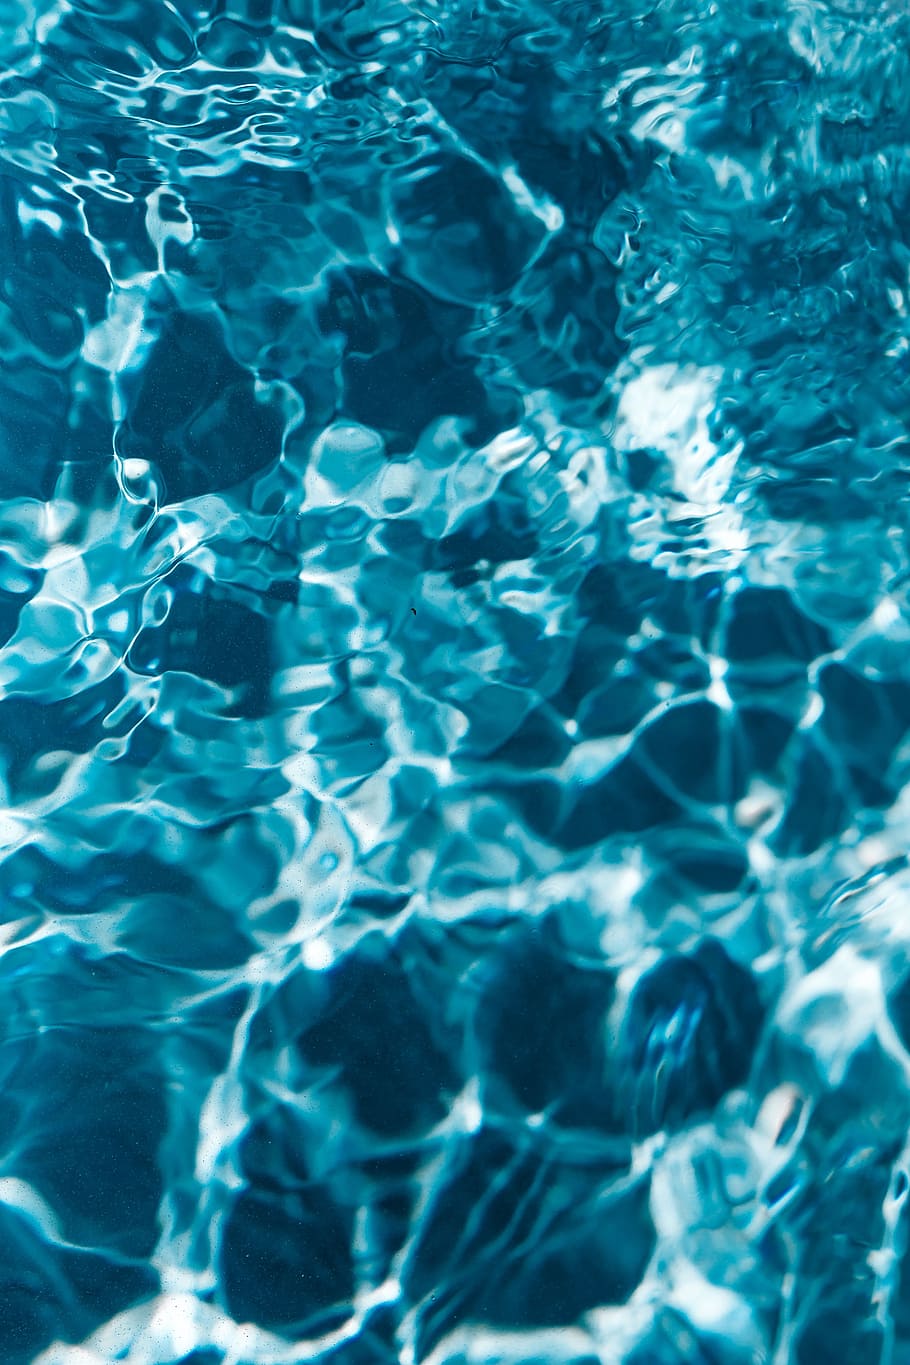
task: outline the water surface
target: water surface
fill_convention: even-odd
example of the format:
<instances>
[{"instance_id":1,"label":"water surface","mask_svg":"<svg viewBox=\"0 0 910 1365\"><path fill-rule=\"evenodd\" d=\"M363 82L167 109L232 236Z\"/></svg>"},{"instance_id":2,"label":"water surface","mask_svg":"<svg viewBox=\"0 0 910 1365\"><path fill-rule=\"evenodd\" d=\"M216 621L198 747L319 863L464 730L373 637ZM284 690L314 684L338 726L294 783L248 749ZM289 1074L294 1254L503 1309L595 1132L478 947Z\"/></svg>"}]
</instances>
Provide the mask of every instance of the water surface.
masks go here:
<instances>
[{"instance_id":1,"label":"water surface","mask_svg":"<svg viewBox=\"0 0 910 1365\"><path fill-rule=\"evenodd\" d=\"M908 345L910 21L896 2L376 0L347 5L308 0L1 0L0 73L0 1359L7 1365L271 1365L314 1360L340 1365L737 1365L910 1363L910 1286L904 1226L910 1109Z\"/></svg>"}]
</instances>

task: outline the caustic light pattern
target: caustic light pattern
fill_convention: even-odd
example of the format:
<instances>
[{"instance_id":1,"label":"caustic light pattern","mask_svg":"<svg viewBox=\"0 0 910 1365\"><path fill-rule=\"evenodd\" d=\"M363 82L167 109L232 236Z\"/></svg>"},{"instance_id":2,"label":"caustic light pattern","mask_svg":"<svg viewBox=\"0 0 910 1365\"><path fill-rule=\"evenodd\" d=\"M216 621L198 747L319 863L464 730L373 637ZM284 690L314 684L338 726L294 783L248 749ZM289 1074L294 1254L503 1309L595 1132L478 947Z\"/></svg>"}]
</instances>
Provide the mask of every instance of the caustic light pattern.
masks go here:
<instances>
[{"instance_id":1,"label":"caustic light pattern","mask_svg":"<svg viewBox=\"0 0 910 1365\"><path fill-rule=\"evenodd\" d=\"M904 1208L910 1183L910 321L910 18L892 0L363 0L0 0L0 1360L5 1365L431 1365L906 1365L910 1360L910 1260Z\"/></svg>"}]
</instances>

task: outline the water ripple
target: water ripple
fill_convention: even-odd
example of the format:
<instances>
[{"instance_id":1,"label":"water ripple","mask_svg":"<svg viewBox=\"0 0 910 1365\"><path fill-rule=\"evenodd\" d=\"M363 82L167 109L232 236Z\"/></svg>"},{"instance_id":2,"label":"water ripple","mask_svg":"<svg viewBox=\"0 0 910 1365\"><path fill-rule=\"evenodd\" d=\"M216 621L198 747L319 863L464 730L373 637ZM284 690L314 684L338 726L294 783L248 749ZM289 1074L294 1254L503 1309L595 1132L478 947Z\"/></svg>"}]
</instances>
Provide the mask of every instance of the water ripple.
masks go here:
<instances>
[{"instance_id":1,"label":"water ripple","mask_svg":"<svg viewBox=\"0 0 910 1365\"><path fill-rule=\"evenodd\" d=\"M0 202L5 250L0 308L0 1075L0 1357L11 1365L283 1365L293 1361L609 1365L910 1360L910 1287L902 1212L910 1182L910 933L906 930L910 615L907 492L907 15L888 0L625 4L180 0L0 0Z\"/></svg>"}]
</instances>

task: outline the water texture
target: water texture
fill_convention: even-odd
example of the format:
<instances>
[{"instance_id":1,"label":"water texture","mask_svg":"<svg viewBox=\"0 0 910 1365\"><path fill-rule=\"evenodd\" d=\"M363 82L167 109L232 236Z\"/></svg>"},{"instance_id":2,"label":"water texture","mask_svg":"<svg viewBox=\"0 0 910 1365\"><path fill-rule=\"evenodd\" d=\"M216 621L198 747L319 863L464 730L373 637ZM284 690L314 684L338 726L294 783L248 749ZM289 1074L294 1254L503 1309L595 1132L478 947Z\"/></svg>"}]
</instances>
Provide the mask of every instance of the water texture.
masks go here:
<instances>
[{"instance_id":1,"label":"water texture","mask_svg":"<svg viewBox=\"0 0 910 1365\"><path fill-rule=\"evenodd\" d=\"M384 1365L909 1365L910 1267L904 1209L910 1184L910 321L910 18L897 0L477 0L211 0L0 0L0 1362L4 1365Z\"/></svg>"}]
</instances>

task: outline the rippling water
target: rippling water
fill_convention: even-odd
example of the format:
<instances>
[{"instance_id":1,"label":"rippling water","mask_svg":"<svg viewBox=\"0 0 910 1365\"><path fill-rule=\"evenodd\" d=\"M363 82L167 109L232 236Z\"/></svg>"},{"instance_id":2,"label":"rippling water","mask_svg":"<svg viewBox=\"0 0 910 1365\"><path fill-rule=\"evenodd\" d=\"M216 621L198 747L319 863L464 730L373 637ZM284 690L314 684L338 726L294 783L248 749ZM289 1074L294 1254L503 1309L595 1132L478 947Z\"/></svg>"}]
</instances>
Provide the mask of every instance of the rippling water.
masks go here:
<instances>
[{"instance_id":1,"label":"rippling water","mask_svg":"<svg viewBox=\"0 0 910 1365\"><path fill-rule=\"evenodd\" d=\"M0 1362L4 1365L283 1365L482 1365L906 1365L910 1360L910 1262L902 1211L910 1184L910 544L910 55L910 18L897 0L547 0L246 0L0 0L0 886Z\"/></svg>"}]
</instances>

